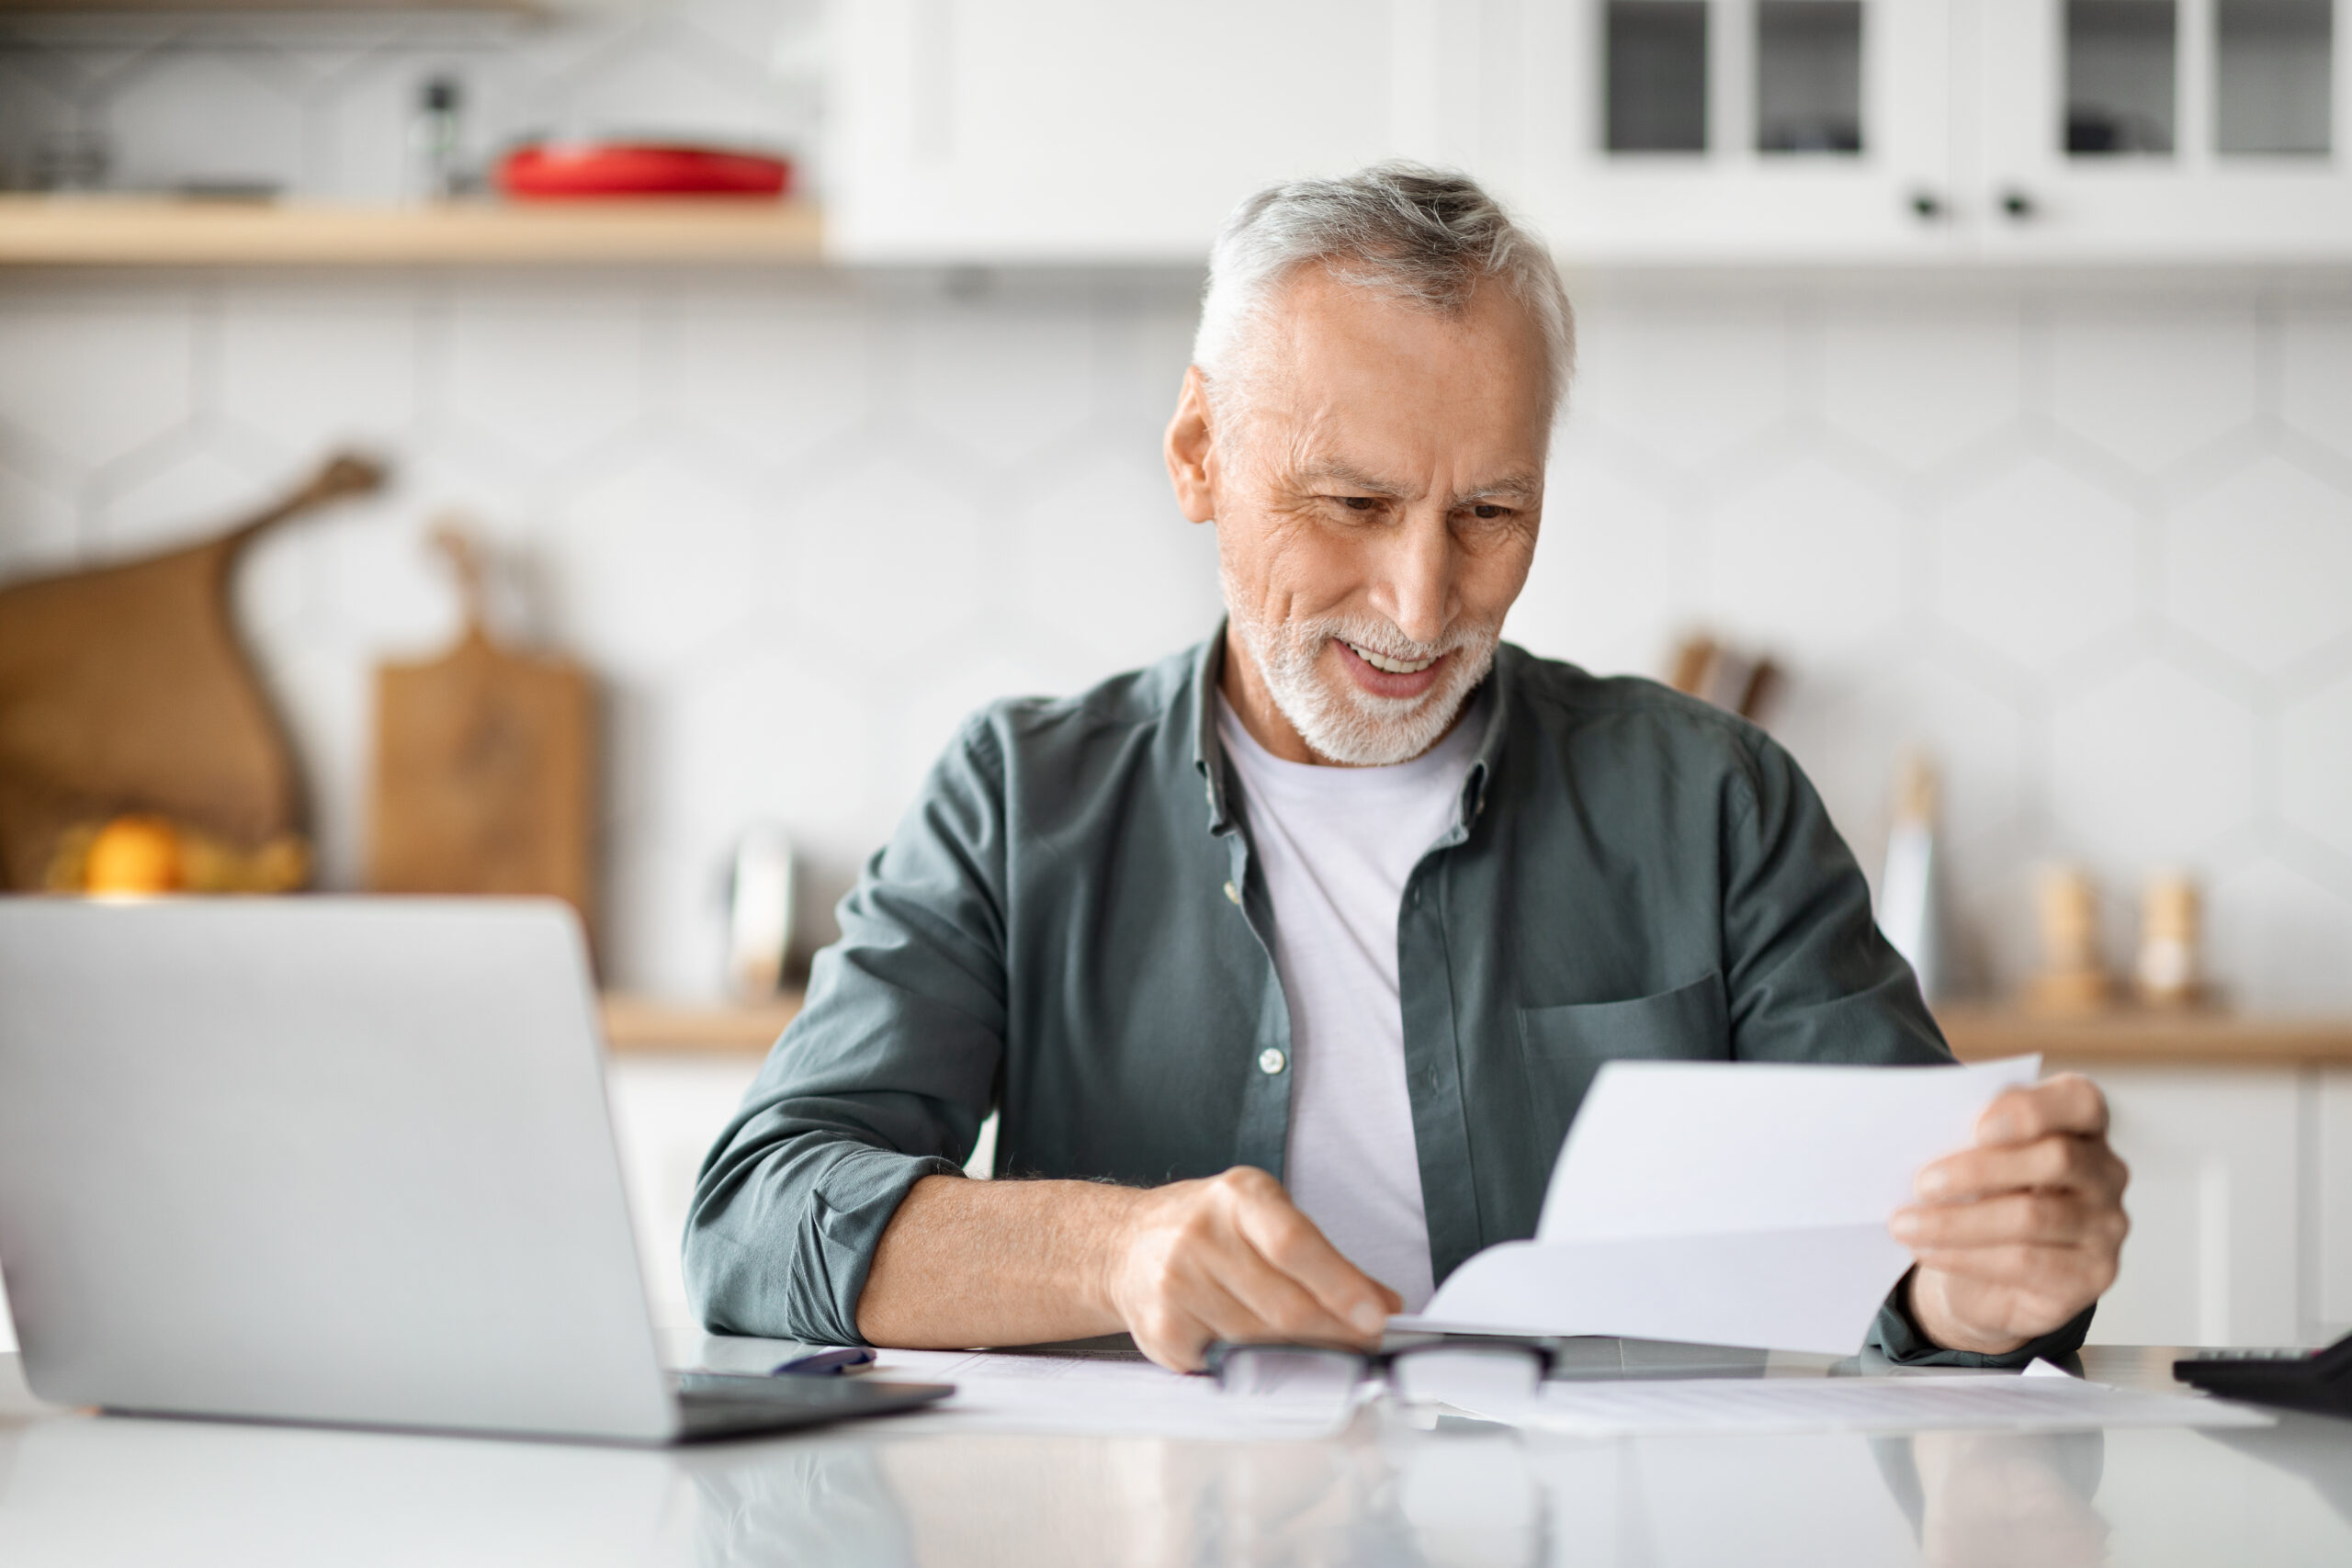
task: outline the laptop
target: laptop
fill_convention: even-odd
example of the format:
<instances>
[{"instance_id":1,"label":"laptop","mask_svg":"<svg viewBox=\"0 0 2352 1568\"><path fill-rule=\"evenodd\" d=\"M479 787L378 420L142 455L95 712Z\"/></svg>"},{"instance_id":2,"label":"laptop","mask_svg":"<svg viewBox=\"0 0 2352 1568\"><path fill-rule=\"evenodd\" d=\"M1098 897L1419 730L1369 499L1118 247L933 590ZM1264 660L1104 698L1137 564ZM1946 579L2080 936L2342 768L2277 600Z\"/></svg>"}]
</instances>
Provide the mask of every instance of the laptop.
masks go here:
<instances>
[{"instance_id":1,"label":"laptop","mask_svg":"<svg viewBox=\"0 0 2352 1568\"><path fill-rule=\"evenodd\" d=\"M661 1368L611 1128L586 948L576 918L555 900L299 897L102 902L0 897L0 1257L28 1383L45 1401L121 1412L659 1443L784 1429L924 1405L951 1388L856 1378L669 1376Z\"/></svg>"}]
</instances>

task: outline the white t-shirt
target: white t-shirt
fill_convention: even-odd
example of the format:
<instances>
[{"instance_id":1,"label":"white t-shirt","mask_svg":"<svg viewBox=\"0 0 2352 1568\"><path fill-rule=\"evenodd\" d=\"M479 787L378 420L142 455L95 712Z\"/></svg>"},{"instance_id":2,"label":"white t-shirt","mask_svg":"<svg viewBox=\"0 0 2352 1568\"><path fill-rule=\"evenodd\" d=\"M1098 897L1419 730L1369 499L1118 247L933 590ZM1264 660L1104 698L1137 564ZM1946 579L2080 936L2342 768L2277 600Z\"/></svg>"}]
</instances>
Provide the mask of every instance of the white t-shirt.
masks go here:
<instances>
[{"instance_id":1,"label":"white t-shirt","mask_svg":"<svg viewBox=\"0 0 2352 1568\"><path fill-rule=\"evenodd\" d=\"M1405 1065L1396 930L1405 885L1415 864L1453 824L1476 744L1475 715L1465 715L1446 739L1422 757L1392 767L1355 768L1294 763L1274 757L1251 738L1220 696L1219 732L1246 796L1255 864L1263 876L1275 917L1274 959L1291 1019L1293 1087L1284 1178L1292 1199L1346 1258L1404 1297L1405 1311L1419 1311L1434 1290Z\"/></svg>"}]
</instances>

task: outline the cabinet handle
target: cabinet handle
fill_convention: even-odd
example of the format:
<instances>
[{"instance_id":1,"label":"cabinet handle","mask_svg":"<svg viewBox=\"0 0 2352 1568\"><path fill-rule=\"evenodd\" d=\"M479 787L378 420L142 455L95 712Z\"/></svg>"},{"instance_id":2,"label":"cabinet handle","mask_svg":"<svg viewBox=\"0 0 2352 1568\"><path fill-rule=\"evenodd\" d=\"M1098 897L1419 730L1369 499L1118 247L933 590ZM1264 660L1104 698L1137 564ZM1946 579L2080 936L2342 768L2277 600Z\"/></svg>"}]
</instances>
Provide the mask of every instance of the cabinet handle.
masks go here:
<instances>
[{"instance_id":1,"label":"cabinet handle","mask_svg":"<svg viewBox=\"0 0 2352 1568\"><path fill-rule=\"evenodd\" d=\"M2012 220L2022 222L2036 216L2038 209L2032 197L2022 190L2013 188L2004 192L2000 198L2001 210Z\"/></svg>"},{"instance_id":2,"label":"cabinet handle","mask_svg":"<svg viewBox=\"0 0 2352 1568\"><path fill-rule=\"evenodd\" d=\"M1945 216L1945 204L1939 195L1930 190L1921 189L1913 192L1909 197L1909 208L1916 217L1926 222L1933 222Z\"/></svg>"}]
</instances>

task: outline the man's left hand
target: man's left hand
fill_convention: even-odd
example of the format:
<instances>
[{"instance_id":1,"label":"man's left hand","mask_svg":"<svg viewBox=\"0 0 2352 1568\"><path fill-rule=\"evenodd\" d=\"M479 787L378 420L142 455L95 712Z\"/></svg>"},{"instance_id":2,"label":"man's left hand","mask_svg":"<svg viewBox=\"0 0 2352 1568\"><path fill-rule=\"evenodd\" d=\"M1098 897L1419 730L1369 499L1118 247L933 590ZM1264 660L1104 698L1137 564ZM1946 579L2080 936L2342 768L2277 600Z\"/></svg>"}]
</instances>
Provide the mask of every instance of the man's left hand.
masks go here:
<instances>
[{"instance_id":1,"label":"man's left hand","mask_svg":"<svg viewBox=\"0 0 2352 1568\"><path fill-rule=\"evenodd\" d=\"M2068 1323L2113 1282L2129 1223L2120 1201L2129 1172L2107 1143L2108 1113L2103 1094L2089 1079L2069 1073L1998 1096L1977 1120L1975 1146L1924 1167L1914 1184L1917 1202L1896 1212L1889 1229L1918 1260L1908 1285L1910 1314L1920 1331L1947 1349L2005 1353Z\"/></svg>"}]
</instances>

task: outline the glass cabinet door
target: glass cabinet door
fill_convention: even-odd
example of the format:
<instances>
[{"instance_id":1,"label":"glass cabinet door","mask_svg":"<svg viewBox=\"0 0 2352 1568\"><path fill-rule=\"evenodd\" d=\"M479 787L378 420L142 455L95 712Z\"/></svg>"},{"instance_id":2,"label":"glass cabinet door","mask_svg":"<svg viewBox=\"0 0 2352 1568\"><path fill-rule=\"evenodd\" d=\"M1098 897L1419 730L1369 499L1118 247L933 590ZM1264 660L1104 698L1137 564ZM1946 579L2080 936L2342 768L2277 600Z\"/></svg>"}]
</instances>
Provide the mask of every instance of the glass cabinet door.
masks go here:
<instances>
[{"instance_id":1,"label":"glass cabinet door","mask_svg":"<svg viewBox=\"0 0 2352 1568\"><path fill-rule=\"evenodd\" d=\"M1524 171L1532 206L1565 255L1594 261L1861 260L1947 253L1954 244L1949 212L1951 74L1947 0L1575 0L1527 8Z\"/></svg>"},{"instance_id":2,"label":"glass cabinet door","mask_svg":"<svg viewBox=\"0 0 2352 1568\"><path fill-rule=\"evenodd\" d=\"M1962 198L1984 215L1979 229L1986 254L2148 259L2331 260L2352 254L2352 183L2344 176L2346 56L2340 0L1984 0L1962 51L1974 55L1980 78L1981 151Z\"/></svg>"}]
</instances>

